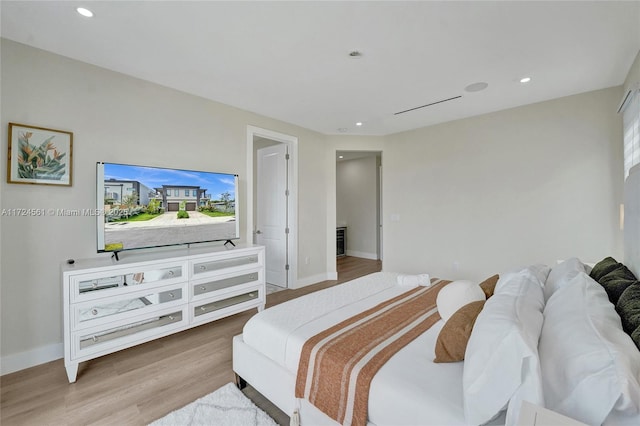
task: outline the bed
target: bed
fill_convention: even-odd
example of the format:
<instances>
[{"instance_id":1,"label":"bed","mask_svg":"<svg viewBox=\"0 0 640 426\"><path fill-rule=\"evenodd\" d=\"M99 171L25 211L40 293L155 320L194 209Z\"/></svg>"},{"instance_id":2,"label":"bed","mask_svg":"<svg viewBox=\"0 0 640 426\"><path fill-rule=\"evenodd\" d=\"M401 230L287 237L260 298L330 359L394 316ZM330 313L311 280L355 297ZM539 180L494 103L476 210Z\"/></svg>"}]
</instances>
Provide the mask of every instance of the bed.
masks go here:
<instances>
[{"instance_id":1,"label":"bed","mask_svg":"<svg viewBox=\"0 0 640 426\"><path fill-rule=\"evenodd\" d=\"M376 273L269 308L251 318L233 342L233 368L237 376L251 385L301 425L355 424L400 425L518 424L523 401L552 410L587 424L638 425L640 421L640 307L631 309L631 323L625 325L611 298L614 292L619 298L624 292L618 284L606 286L591 276L592 271L601 279L625 266L608 257L592 269L575 258L553 266L533 265L501 274L490 297L483 301L464 351L464 362L434 362L440 333L458 311L455 304L446 306L444 300L468 306L470 300L478 301L476 289L470 299L469 291L448 291L446 300L444 289L455 288L459 283L432 279L416 285L416 277L387 272ZM442 295L443 318L437 317L431 326L392 355L373 376L367 394L366 421L329 417L295 389L305 345L320 333L357 315L410 292L430 292ZM640 299L640 283L630 280L631 295ZM634 344L631 327L637 326L638 335ZM480 284L464 282L462 288Z\"/></svg>"}]
</instances>

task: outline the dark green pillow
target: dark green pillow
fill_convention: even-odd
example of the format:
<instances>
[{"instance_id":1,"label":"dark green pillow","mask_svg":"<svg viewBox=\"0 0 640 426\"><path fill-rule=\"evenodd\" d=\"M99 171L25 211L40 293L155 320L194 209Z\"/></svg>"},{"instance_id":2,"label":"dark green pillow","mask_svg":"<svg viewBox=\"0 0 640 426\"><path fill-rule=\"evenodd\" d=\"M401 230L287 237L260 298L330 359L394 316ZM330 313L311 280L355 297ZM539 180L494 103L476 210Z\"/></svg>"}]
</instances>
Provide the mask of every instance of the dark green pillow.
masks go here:
<instances>
[{"instance_id":1,"label":"dark green pillow","mask_svg":"<svg viewBox=\"0 0 640 426\"><path fill-rule=\"evenodd\" d=\"M610 257L606 257L606 258L599 262L595 265L590 273L590 277L597 281L598 281L607 274L617 268L619 264L614 258Z\"/></svg>"},{"instance_id":2,"label":"dark green pillow","mask_svg":"<svg viewBox=\"0 0 640 426\"><path fill-rule=\"evenodd\" d=\"M640 282L636 282L625 289L621 295L616 305L616 310L621 318L623 328L626 333L631 335L634 331L640 327Z\"/></svg>"},{"instance_id":3,"label":"dark green pillow","mask_svg":"<svg viewBox=\"0 0 640 426\"><path fill-rule=\"evenodd\" d=\"M631 337L634 342L640 351L640 327L638 327L631 335Z\"/></svg>"},{"instance_id":4,"label":"dark green pillow","mask_svg":"<svg viewBox=\"0 0 640 426\"><path fill-rule=\"evenodd\" d=\"M629 286L637 281L635 276L627 267L622 264L618 264L618 267L600 278L598 281L604 288L611 303L617 305L618 300L622 294Z\"/></svg>"}]
</instances>

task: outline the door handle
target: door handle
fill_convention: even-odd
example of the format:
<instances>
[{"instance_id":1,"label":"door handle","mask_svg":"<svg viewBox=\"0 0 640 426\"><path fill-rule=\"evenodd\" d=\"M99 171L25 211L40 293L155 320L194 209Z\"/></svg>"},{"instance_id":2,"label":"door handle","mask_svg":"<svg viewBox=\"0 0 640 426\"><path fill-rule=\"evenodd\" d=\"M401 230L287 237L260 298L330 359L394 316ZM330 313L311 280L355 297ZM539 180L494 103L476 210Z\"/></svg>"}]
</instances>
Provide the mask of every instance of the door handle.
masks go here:
<instances>
[{"instance_id":1,"label":"door handle","mask_svg":"<svg viewBox=\"0 0 640 426\"><path fill-rule=\"evenodd\" d=\"M255 234L261 234L263 233L259 230L257 230L256 229Z\"/></svg>"}]
</instances>

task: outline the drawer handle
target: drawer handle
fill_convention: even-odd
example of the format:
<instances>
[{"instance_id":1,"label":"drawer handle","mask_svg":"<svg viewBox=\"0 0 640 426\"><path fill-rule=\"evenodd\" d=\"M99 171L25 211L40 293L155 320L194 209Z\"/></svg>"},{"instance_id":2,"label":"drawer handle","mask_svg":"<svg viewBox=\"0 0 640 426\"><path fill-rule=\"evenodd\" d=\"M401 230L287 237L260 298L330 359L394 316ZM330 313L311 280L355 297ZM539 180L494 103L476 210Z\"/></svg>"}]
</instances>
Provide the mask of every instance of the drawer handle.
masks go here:
<instances>
[{"instance_id":1,"label":"drawer handle","mask_svg":"<svg viewBox=\"0 0 640 426\"><path fill-rule=\"evenodd\" d=\"M171 298L175 298L175 295L173 293L169 293L169 297Z\"/></svg>"},{"instance_id":2,"label":"drawer handle","mask_svg":"<svg viewBox=\"0 0 640 426\"><path fill-rule=\"evenodd\" d=\"M205 292L206 288L205 286L201 286L200 288L203 292L204 290Z\"/></svg>"},{"instance_id":3,"label":"drawer handle","mask_svg":"<svg viewBox=\"0 0 640 426\"><path fill-rule=\"evenodd\" d=\"M173 276L174 275L174 271L172 270L171 269L168 273L169 276Z\"/></svg>"},{"instance_id":4,"label":"drawer handle","mask_svg":"<svg viewBox=\"0 0 640 426\"><path fill-rule=\"evenodd\" d=\"M94 281L93 283L92 281L92 286L93 288L97 288L98 284L98 283Z\"/></svg>"},{"instance_id":5,"label":"drawer handle","mask_svg":"<svg viewBox=\"0 0 640 426\"><path fill-rule=\"evenodd\" d=\"M94 308L94 309L91 310L92 315L94 315L94 316L98 314L98 310Z\"/></svg>"},{"instance_id":6,"label":"drawer handle","mask_svg":"<svg viewBox=\"0 0 640 426\"><path fill-rule=\"evenodd\" d=\"M94 335L93 337L92 335L92 338L93 342L97 342L98 341L98 337Z\"/></svg>"},{"instance_id":7,"label":"drawer handle","mask_svg":"<svg viewBox=\"0 0 640 426\"><path fill-rule=\"evenodd\" d=\"M200 270L206 270L206 266L205 265L201 265L199 266Z\"/></svg>"},{"instance_id":8,"label":"drawer handle","mask_svg":"<svg viewBox=\"0 0 640 426\"><path fill-rule=\"evenodd\" d=\"M206 309L203 305L202 307L200 307L201 312L202 311L206 311Z\"/></svg>"},{"instance_id":9,"label":"drawer handle","mask_svg":"<svg viewBox=\"0 0 640 426\"><path fill-rule=\"evenodd\" d=\"M174 316L171 315L167 318L169 318L169 320L173 321L174 320Z\"/></svg>"}]
</instances>

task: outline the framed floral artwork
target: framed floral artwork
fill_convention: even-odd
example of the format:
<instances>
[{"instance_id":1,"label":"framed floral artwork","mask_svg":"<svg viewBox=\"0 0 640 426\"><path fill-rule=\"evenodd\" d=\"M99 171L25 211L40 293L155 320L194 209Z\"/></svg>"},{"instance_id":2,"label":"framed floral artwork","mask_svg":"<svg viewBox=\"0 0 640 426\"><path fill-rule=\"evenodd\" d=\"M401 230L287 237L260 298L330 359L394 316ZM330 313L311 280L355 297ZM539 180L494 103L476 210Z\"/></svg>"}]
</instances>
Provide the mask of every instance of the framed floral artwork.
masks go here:
<instances>
[{"instance_id":1,"label":"framed floral artwork","mask_svg":"<svg viewBox=\"0 0 640 426\"><path fill-rule=\"evenodd\" d=\"M73 133L65 131L13 123L9 123L7 183L35 184L68 186L72 186L72 155Z\"/></svg>"}]
</instances>

